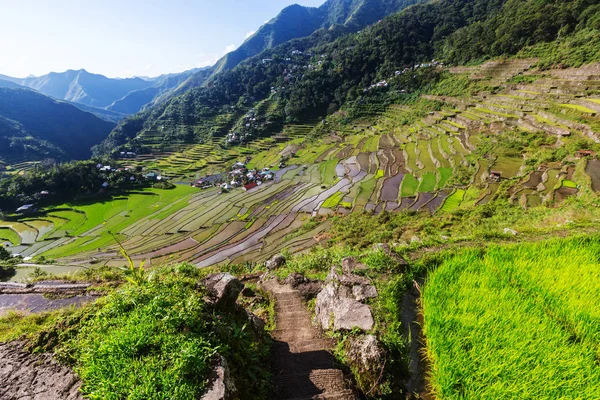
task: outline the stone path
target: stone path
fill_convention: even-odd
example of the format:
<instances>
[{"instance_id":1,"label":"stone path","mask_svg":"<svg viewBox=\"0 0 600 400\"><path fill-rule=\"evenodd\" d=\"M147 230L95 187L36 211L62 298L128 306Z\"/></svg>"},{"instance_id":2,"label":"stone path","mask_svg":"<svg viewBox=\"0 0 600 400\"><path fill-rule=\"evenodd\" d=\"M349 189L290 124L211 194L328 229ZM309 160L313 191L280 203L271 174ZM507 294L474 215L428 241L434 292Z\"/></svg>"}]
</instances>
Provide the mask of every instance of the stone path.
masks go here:
<instances>
[{"instance_id":1,"label":"stone path","mask_svg":"<svg viewBox=\"0 0 600 400\"><path fill-rule=\"evenodd\" d=\"M276 317L277 329L272 333L275 341L273 348L273 366L274 400L306 400L310 399L343 400L356 400L357 398L344 378L343 372L335 367L335 360L330 351L333 342L323 338L318 329L311 324L311 316L302 301L300 293L287 285L281 285L275 280L271 280L262 284L264 289L270 291L276 299Z\"/></svg>"}]
</instances>

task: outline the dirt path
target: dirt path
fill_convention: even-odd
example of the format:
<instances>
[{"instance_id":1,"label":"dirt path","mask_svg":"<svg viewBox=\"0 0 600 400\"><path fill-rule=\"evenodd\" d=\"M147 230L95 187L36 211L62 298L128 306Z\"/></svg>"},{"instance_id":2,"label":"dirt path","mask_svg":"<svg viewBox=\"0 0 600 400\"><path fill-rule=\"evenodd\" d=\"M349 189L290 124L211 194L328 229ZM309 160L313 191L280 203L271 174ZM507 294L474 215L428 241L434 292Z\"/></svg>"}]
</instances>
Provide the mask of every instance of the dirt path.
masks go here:
<instances>
[{"instance_id":1,"label":"dirt path","mask_svg":"<svg viewBox=\"0 0 600 400\"><path fill-rule=\"evenodd\" d=\"M273 346L273 366L274 400L298 400L317 399L340 400L356 400L357 398L345 380L343 372L335 367L334 357L329 351L332 347L332 341L322 338L318 329L312 326L310 314L303 303L300 293L287 285L281 285L275 280L270 280L262 285L264 289L269 291L274 295L276 302L276 318L277 328L273 335L275 342Z\"/></svg>"},{"instance_id":2,"label":"dirt path","mask_svg":"<svg viewBox=\"0 0 600 400\"><path fill-rule=\"evenodd\" d=\"M79 392L79 378L68 368L60 365L48 354L33 355L25 352L18 343L0 343L0 391L0 400L79 400L83 398Z\"/></svg>"}]
</instances>

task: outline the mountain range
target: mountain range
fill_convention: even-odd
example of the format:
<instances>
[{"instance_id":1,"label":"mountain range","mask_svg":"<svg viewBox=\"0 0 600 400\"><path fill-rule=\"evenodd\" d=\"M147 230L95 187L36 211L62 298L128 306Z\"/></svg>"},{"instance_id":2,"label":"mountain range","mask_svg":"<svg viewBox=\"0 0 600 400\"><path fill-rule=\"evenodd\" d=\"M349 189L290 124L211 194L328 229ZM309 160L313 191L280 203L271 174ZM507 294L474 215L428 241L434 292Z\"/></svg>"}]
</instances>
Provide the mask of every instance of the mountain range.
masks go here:
<instances>
[{"instance_id":1,"label":"mountain range","mask_svg":"<svg viewBox=\"0 0 600 400\"><path fill-rule=\"evenodd\" d=\"M158 96L176 87L199 70L196 69L176 74L163 75L153 78L135 78L118 79L110 78L81 69L82 70L70 70L61 73L53 72L40 77L17 78L0 75L0 87L24 87L36 90L40 93L60 100L64 100L75 104L83 109L94 113L101 118L113 121L117 121L128 115L134 114L146 106L153 103Z\"/></svg>"},{"instance_id":2,"label":"mountain range","mask_svg":"<svg viewBox=\"0 0 600 400\"><path fill-rule=\"evenodd\" d=\"M64 160L89 158L91 154L91 147L106 138L116 124L103 120L88 112L83 111L71 104L53 99L29 89L0 87L0 158L9 161L39 160L46 158L55 158Z\"/></svg>"}]
</instances>

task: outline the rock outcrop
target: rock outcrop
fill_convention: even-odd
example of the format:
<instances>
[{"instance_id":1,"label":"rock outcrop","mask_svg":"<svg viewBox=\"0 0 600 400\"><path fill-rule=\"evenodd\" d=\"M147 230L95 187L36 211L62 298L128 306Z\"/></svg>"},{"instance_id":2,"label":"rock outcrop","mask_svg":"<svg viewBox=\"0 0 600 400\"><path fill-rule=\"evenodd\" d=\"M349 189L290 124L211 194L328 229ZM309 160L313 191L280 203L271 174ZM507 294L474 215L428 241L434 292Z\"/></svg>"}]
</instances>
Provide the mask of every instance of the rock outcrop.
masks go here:
<instances>
[{"instance_id":1,"label":"rock outcrop","mask_svg":"<svg viewBox=\"0 0 600 400\"><path fill-rule=\"evenodd\" d=\"M315 280L311 280L307 278L303 275L299 273L292 273L286 278L284 283L290 285L294 289L299 291L305 300L309 300L315 298L322 289L323 285L322 281Z\"/></svg>"},{"instance_id":2,"label":"rock outcrop","mask_svg":"<svg viewBox=\"0 0 600 400\"><path fill-rule=\"evenodd\" d=\"M217 274L210 275L203 280L203 284L206 288L208 295L208 301L216 306L216 308L225 309L230 309L234 307L237 299L244 287L244 285L234 276L228 273L219 273Z\"/></svg>"},{"instance_id":3,"label":"rock outcrop","mask_svg":"<svg viewBox=\"0 0 600 400\"><path fill-rule=\"evenodd\" d=\"M84 398L79 391L80 382L78 377L68 368L57 363L50 354L31 354L25 351L19 343L9 343L0 345L0 385L0 399L5 400L29 399L44 400L79 400Z\"/></svg>"},{"instance_id":4,"label":"rock outcrop","mask_svg":"<svg viewBox=\"0 0 600 400\"><path fill-rule=\"evenodd\" d=\"M265 266L269 272L270 271L280 268L286 264L286 260L284 256L280 254L276 254L278 255L275 255L269 260L265 263Z\"/></svg>"},{"instance_id":5,"label":"rock outcrop","mask_svg":"<svg viewBox=\"0 0 600 400\"><path fill-rule=\"evenodd\" d=\"M228 364L225 358L219 355L214 365L211 380L211 385L207 392L202 396L201 400L232 400L237 398L237 390L231 376Z\"/></svg>"},{"instance_id":6,"label":"rock outcrop","mask_svg":"<svg viewBox=\"0 0 600 400\"><path fill-rule=\"evenodd\" d=\"M326 285L321 292L317 295L315 307L315 319L323 329L344 330L350 330L358 328L364 331L370 331L374 325L373 315L368 305L360 302L377 296L377 291L368 278L353 274L351 268L356 268L356 262L350 259L346 259L342 266L343 272L339 274L336 267L332 267L326 281Z\"/></svg>"}]
</instances>

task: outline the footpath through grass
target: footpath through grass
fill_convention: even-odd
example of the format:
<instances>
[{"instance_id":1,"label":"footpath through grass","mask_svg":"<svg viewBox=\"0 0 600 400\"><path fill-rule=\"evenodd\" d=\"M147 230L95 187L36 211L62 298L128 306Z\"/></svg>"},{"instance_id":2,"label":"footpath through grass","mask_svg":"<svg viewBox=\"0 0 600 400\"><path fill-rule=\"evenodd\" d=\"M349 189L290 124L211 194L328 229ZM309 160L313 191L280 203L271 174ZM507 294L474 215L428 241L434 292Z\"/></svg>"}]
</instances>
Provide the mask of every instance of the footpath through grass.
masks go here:
<instances>
[{"instance_id":1,"label":"footpath through grass","mask_svg":"<svg viewBox=\"0 0 600 400\"><path fill-rule=\"evenodd\" d=\"M589 238L559 239L544 242L506 246L492 246L486 250L470 249L446 258L430 276L423 293L424 328L431 365L431 385L439 399L504 399L525 398L548 399L571 398L593 399L600 398L600 306L600 236Z\"/></svg>"}]
</instances>

